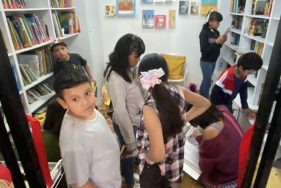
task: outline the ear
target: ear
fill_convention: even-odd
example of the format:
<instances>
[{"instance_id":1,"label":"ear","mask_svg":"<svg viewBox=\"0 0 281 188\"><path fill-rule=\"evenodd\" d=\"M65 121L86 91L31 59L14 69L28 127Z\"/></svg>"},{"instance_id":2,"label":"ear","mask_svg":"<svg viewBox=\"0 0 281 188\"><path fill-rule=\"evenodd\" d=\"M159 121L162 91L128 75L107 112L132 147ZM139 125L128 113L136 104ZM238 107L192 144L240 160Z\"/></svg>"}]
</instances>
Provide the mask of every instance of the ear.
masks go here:
<instances>
[{"instance_id":1,"label":"ear","mask_svg":"<svg viewBox=\"0 0 281 188\"><path fill-rule=\"evenodd\" d=\"M63 99L59 97L55 99L57 100L57 101L64 109L68 109L68 106L64 99Z\"/></svg>"}]
</instances>

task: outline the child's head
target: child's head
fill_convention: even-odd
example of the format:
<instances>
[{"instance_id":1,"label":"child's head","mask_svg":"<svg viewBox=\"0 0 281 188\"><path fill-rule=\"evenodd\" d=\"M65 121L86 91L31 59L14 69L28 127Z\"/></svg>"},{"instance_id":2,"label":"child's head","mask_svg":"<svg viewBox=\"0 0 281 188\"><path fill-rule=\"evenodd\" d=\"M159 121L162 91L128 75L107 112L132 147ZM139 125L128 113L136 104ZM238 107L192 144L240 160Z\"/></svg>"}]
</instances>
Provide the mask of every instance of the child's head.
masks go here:
<instances>
[{"instance_id":1,"label":"child's head","mask_svg":"<svg viewBox=\"0 0 281 188\"><path fill-rule=\"evenodd\" d=\"M145 46L143 40L139 37L133 34L129 33L121 37L117 42L115 46L114 51L110 56L110 60L117 58L119 61L119 66L123 66L123 68L133 67L138 64L139 58L145 51Z\"/></svg>"},{"instance_id":2,"label":"child's head","mask_svg":"<svg viewBox=\"0 0 281 188\"><path fill-rule=\"evenodd\" d=\"M248 52L250 53L243 54L238 60L237 64L238 70L240 75L245 77L246 76L253 73L254 71L258 71L261 67L263 63L263 61L262 59L257 53L253 52Z\"/></svg>"},{"instance_id":3,"label":"child's head","mask_svg":"<svg viewBox=\"0 0 281 188\"><path fill-rule=\"evenodd\" d=\"M208 23L212 30L213 29L217 29L219 27L220 23L223 19L223 18L222 14L216 11L213 11L209 13L207 19L208 17Z\"/></svg>"},{"instance_id":4,"label":"child's head","mask_svg":"<svg viewBox=\"0 0 281 188\"><path fill-rule=\"evenodd\" d=\"M139 76L141 72L147 72L150 70L162 68L165 74L159 78L163 81L166 82L167 82L169 73L168 66L166 61L161 55L156 53L151 53L153 54L148 54L143 57L139 65L138 70L138 72Z\"/></svg>"},{"instance_id":5,"label":"child's head","mask_svg":"<svg viewBox=\"0 0 281 188\"><path fill-rule=\"evenodd\" d=\"M165 144L170 136L173 136L182 130L184 123L181 115L179 106L180 102L180 98L172 96L168 87L167 86L168 73L169 73L167 64L165 59L161 55L154 53L144 56L140 62L138 71L139 75L142 74L142 76L140 79L142 85L145 89L149 89L151 95L155 101L157 109L159 113L159 118L162 126L162 130L164 138Z\"/></svg>"},{"instance_id":6,"label":"child's head","mask_svg":"<svg viewBox=\"0 0 281 188\"><path fill-rule=\"evenodd\" d=\"M216 106L212 104L205 112L195 118L190 121L190 124L193 126L198 126L198 124L201 128L205 129L205 128L213 123L217 122L221 120L223 120L223 114L218 110ZM192 107L191 105L190 108Z\"/></svg>"},{"instance_id":7,"label":"child's head","mask_svg":"<svg viewBox=\"0 0 281 188\"><path fill-rule=\"evenodd\" d=\"M61 61L65 61L69 60L69 54L68 49L66 43L62 40L60 40L56 42L50 47L52 48L50 48L53 55L55 59Z\"/></svg>"},{"instance_id":8,"label":"child's head","mask_svg":"<svg viewBox=\"0 0 281 188\"><path fill-rule=\"evenodd\" d=\"M71 114L76 117L82 119L88 119L92 115L95 104L95 95L92 87L90 81L85 72L82 68L80 69L67 68L67 69L58 73L55 77L53 87L55 91L57 96L57 100L63 108L68 109Z\"/></svg>"},{"instance_id":9,"label":"child's head","mask_svg":"<svg viewBox=\"0 0 281 188\"><path fill-rule=\"evenodd\" d=\"M113 70L123 77L123 79L127 81L127 82L131 82L131 78L128 74L128 70L132 67L136 66L139 61L140 56L145 52L145 46L143 40L139 37L133 34L129 33L124 35L117 41L114 50L109 56L109 62L104 72L104 76L108 79L112 70Z\"/></svg>"}]
</instances>

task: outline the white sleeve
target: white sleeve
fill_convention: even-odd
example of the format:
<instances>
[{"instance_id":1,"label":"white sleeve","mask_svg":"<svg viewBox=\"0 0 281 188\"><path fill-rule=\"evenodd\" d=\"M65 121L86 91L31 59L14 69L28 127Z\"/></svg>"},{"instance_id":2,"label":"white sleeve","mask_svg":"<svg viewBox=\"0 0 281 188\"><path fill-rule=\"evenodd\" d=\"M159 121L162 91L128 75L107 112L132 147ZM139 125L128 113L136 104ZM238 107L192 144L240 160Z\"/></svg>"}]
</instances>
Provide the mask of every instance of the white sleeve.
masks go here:
<instances>
[{"instance_id":1,"label":"white sleeve","mask_svg":"<svg viewBox=\"0 0 281 188\"><path fill-rule=\"evenodd\" d=\"M70 151L62 150L62 157L63 167L64 169L67 182L68 185L72 185L74 184L77 186L81 186L85 184L90 178L90 172L91 164L90 157L90 153L86 151Z\"/></svg>"}]
</instances>

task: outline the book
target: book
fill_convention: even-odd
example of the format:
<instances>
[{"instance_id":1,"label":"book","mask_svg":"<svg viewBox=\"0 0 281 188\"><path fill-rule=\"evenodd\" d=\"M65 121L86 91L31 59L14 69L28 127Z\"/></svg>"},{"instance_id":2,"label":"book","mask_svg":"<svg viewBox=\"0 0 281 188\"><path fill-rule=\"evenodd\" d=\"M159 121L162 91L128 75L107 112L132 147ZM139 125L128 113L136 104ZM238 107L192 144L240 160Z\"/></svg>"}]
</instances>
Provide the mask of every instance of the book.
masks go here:
<instances>
[{"instance_id":1,"label":"book","mask_svg":"<svg viewBox=\"0 0 281 188\"><path fill-rule=\"evenodd\" d=\"M36 77L40 77L41 75L39 65L39 58L37 54L35 53L32 53L28 54L22 54L18 55L19 64L28 64L30 68L31 68L33 72L36 76Z\"/></svg>"},{"instance_id":2,"label":"book","mask_svg":"<svg viewBox=\"0 0 281 188\"><path fill-rule=\"evenodd\" d=\"M175 28L176 22L176 10L169 10L169 28Z\"/></svg>"},{"instance_id":3,"label":"book","mask_svg":"<svg viewBox=\"0 0 281 188\"><path fill-rule=\"evenodd\" d=\"M148 10L142 10L142 27L145 28L154 28L154 10L152 9Z\"/></svg>"},{"instance_id":4,"label":"book","mask_svg":"<svg viewBox=\"0 0 281 188\"><path fill-rule=\"evenodd\" d=\"M187 0L183 1L179 1L179 14L188 14L189 8L189 1Z\"/></svg>"},{"instance_id":5,"label":"book","mask_svg":"<svg viewBox=\"0 0 281 188\"><path fill-rule=\"evenodd\" d=\"M166 28L166 15L155 15L154 18L154 24L155 28L162 29Z\"/></svg>"},{"instance_id":6,"label":"book","mask_svg":"<svg viewBox=\"0 0 281 188\"><path fill-rule=\"evenodd\" d=\"M188 130L186 134L186 140L184 148L184 171L196 180L198 179L202 172L201 171L199 165L199 146L193 135L193 133L197 128L194 127L189 124L188 123L187 128Z\"/></svg>"}]
</instances>

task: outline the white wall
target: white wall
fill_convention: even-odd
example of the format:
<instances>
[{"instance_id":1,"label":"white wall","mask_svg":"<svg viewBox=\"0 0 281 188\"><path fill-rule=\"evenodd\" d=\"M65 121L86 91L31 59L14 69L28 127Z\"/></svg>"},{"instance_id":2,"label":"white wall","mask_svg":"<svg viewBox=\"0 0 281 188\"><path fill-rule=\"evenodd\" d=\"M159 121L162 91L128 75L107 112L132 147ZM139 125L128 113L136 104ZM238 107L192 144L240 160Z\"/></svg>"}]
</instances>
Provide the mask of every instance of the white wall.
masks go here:
<instances>
[{"instance_id":1,"label":"white wall","mask_svg":"<svg viewBox=\"0 0 281 188\"><path fill-rule=\"evenodd\" d=\"M74 40L75 44L71 51L76 51L86 58L91 65L95 78L98 82L100 87L103 80L102 74L108 60L108 56L112 51L118 39L123 35L127 33L133 33L139 36L144 40L146 47L146 54L155 52L157 53L168 52L181 54L187 56L187 67L188 71L187 82L196 82L199 86L202 78L202 74L199 64L200 55L199 36L202 26L205 21L205 17L201 16L181 15L178 14L178 1L168 4L143 4L138 0L136 6L136 15L133 17L105 17L105 5L110 4L116 4L116 0L77 0L75 5L79 16L82 32L78 37L79 40ZM168 12L171 8L176 10L176 27L173 29L165 28L167 29L142 29L142 9L154 9L156 15L157 14L165 13L168 19Z\"/></svg>"}]
</instances>

